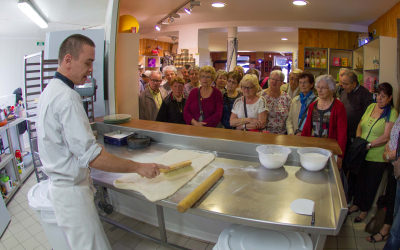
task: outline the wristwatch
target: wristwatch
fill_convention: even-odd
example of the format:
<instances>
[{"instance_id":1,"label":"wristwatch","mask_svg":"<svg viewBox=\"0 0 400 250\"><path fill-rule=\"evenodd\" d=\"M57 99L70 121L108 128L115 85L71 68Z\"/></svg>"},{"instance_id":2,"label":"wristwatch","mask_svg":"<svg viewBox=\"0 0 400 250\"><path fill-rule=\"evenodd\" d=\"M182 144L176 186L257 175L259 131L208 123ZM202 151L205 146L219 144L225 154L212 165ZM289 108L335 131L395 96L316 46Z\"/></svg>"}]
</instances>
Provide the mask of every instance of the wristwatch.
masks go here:
<instances>
[{"instance_id":1,"label":"wristwatch","mask_svg":"<svg viewBox=\"0 0 400 250\"><path fill-rule=\"evenodd\" d=\"M367 144L367 149L370 149L372 146L372 144L370 143Z\"/></svg>"}]
</instances>

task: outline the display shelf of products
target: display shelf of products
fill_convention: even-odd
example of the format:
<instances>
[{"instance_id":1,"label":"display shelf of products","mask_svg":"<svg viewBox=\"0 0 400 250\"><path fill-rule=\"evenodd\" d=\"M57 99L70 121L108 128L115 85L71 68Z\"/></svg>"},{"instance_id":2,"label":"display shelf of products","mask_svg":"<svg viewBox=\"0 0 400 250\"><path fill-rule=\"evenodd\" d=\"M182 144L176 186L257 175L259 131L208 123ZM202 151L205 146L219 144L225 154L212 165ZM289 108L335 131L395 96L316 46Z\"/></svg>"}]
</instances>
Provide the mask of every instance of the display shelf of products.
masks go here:
<instances>
[{"instance_id":1,"label":"display shelf of products","mask_svg":"<svg viewBox=\"0 0 400 250\"><path fill-rule=\"evenodd\" d=\"M4 200L7 205L8 203L14 195L19 188L20 185L18 183L14 183L17 185L13 186L13 187L10 192L5 195Z\"/></svg>"},{"instance_id":2,"label":"display shelf of products","mask_svg":"<svg viewBox=\"0 0 400 250\"><path fill-rule=\"evenodd\" d=\"M1 156L0 169L2 169L9 163L13 160L13 155L11 154L2 154Z\"/></svg>"},{"instance_id":3,"label":"display shelf of products","mask_svg":"<svg viewBox=\"0 0 400 250\"><path fill-rule=\"evenodd\" d=\"M21 175L20 173L20 178L22 183L25 182L26 179L31 175L34 170L34 166L33 163L31 164L27 166L26 165L24 171Z\"/></svg>"}]
</instances>

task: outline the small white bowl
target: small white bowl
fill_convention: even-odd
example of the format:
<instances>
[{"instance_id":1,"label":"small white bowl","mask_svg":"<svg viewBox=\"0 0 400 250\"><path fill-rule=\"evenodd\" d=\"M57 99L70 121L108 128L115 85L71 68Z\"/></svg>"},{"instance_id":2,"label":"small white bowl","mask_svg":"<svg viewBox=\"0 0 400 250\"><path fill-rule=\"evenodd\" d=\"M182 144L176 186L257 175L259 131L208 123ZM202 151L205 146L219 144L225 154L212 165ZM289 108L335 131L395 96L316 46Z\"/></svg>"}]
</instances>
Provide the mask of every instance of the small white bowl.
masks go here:
<instances>
[{"instance_id":1,"label":"small white bowl","mask_svg":"<svg viewBox=\"0 0 400 250\"><path fill-rule=\"evenodd\" d=\"M268 169L274 169L282 167L286 161L288 156L291 152L290 148L278 145L273 145L269 144L271 145L261 145L256 147L256 151L258 152L260 162L262 166Z\"/></svg>"},{"instance_id":2,"label":"small white bowl","mask_svg":"<svg viewBox=\"0 0 400 250\"><path fill-rule=\"evenodd\" d=\"M328 160L332 154L330 151L320 148L309 147L305 147L303 148L299 148L297 151L300 157L300 162L301 164L306 170L311 171L319 171L324 168Z\"/></svg>"}]
</instances>

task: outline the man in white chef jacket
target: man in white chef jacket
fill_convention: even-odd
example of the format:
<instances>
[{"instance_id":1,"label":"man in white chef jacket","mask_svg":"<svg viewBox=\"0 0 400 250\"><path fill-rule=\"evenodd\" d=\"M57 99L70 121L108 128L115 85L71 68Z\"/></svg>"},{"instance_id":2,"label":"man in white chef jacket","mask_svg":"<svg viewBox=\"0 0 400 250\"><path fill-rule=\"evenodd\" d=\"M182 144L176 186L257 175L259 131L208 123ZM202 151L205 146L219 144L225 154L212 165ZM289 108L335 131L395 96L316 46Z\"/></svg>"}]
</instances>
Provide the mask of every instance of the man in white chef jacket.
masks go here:
<instances>
[{"instance_id":1,"label":"man in white chef jacket","mask_svg":"<svg viewBox=\"0 0 400 250\"><path fill-rule=\"evenodd\" d=\"M110 245L100 222L94 202L94 194L89 173L89 167L111 172L135 172L147 178L152 178L159 175L159 168L165 168L165 166L151 163L145 164L135 162L117 157L105 151L101 146L97 144L90 127L88 119L83 107L80 95L74 89L74 85L83 84L92 70L95 57L95 45L92 40L82 35L75 34L65 39L60 48L58 61L59 65L55 77L49 83L39 99L38 137L38 142L40 157L46 173L49 177L50 183L49 191L58 224L64 231L71 249L111 249Z\"/></svg>"}]
</instances>

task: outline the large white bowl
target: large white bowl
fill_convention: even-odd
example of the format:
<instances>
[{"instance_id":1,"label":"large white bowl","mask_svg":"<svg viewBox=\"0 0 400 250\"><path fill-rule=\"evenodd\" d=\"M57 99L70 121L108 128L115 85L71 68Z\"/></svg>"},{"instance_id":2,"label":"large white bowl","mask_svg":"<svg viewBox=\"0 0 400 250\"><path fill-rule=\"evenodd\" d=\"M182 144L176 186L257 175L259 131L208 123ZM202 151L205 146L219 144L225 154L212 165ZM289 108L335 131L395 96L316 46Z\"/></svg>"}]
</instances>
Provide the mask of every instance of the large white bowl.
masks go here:
<instances>
[{"instance_id":1,"label":"large white bowl","mask_svg":"<svg viewBox=\"0 0 400 250\"><path fill-rule=\"evenodd\" d=\"M297 151L300 157L300 162L301 164L306 170L311 171L318 171L324 168L328 160L332 154L330 151L320 148L309 147L305 147L303 148L299 148Z\"/></svg>"},{"instance_id":2,"label":"large white bowl","mask_svg":"<svg viewBox=\"0 0 400 250\"><path fill-rule=\"evenodd\" d=\"M288 156L291 152L290 148L278 145L259 145L261 146L257 146L256 151L258 152L259 158L261 165L268 169L274 169L282 167L286 161Z\"/></svg>"}]
</instances>

